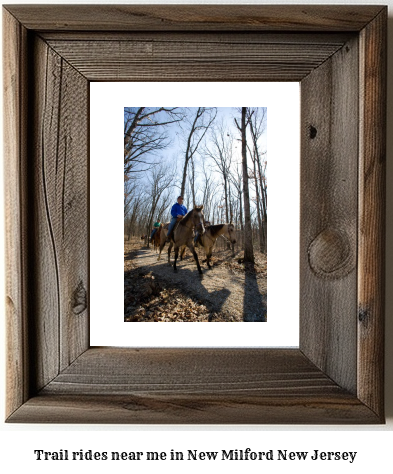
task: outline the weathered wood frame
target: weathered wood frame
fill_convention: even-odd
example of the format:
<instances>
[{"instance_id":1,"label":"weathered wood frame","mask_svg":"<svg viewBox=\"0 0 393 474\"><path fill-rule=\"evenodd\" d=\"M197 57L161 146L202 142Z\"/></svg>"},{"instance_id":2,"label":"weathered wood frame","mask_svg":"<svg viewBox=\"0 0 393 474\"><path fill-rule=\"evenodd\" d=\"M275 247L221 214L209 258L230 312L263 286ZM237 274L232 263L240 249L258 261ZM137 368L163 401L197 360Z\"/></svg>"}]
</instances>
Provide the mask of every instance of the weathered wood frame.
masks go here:
<instances>
[{"instance_id":1,"label":"weathered wood frame","mask_svg":"<svg viewBox=\"0 0 393 474\"><path fill-rule=\"evenodd\" d=\"M4 39L6 220L7 318L7 396L6 417L8 422L63 423L383 423L384 241L386 51L386 7L372 6L106 6L27 6L9 5L3 9ZM89 274L88 244L89 82L93 80L125 81L160 80L301 81L301 296L299 349L131 349L90 347L88 306Z\"/></svg>"}]
</instances>

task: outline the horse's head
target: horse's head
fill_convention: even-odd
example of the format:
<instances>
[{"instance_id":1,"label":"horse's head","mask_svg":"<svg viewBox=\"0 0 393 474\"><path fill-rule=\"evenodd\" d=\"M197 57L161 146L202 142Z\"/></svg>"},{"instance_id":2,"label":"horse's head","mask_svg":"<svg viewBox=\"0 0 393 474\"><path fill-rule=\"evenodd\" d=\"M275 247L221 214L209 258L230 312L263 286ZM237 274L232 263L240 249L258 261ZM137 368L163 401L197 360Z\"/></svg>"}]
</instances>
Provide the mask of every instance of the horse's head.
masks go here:
<instances>
[{"instance_id":1,"label":"horse's head","mask_svg":"<svg viewBox=\"0 0 393 474\"><path fill-rule=\"evenodd\" d=\"M199 206L195 206L193 210L193 216L192 214L193 222L193 223L197 231L202 235L205 233L204 220L203 209L203 205Z\"/></svg>"},{"instance_id":2,"label":"horse's head","mask_svg":"<svg viewBox=\"0 0 393 474\"><path fill-rule=\"evenodd\" d=\"M236 242L236 233L234 225L231 223L227 225L227 234L229 239L231 243L235 244Z\"/></svg>"}]
</instances>

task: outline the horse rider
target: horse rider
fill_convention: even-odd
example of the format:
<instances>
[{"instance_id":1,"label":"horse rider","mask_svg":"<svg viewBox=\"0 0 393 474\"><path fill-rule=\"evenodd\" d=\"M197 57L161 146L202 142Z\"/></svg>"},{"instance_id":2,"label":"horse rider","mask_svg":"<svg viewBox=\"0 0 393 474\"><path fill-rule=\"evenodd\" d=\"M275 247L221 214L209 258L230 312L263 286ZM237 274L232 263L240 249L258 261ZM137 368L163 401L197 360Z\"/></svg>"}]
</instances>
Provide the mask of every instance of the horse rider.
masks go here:
<instances>
[{"instance_id":1,"label":"horse rider","mask_svg":"<svg viewBox=\"0 0 393 474\"><path fill-rule=\"evenodd\" d=\"M160 220L158 216L156 221L153 226L154 227L151 233L150 240L151 243L153 240L154 235L159 228L161 223L160 224Z\"/></svg>"},{"instance_id":2,"label":"horse rider","mask_svg":"<svg viewBox=\"0 0 393 474\"><path fill-rule=\"evenodd\" d=\"M184 200L182 196L178 196L177 201L172 207L171 210L171 214L172 218L168 227L167 237L169 238L177 221L178 218L180 218L184 217L187 213L187 209L183 204Z\"/></svg>"}]
</instances>

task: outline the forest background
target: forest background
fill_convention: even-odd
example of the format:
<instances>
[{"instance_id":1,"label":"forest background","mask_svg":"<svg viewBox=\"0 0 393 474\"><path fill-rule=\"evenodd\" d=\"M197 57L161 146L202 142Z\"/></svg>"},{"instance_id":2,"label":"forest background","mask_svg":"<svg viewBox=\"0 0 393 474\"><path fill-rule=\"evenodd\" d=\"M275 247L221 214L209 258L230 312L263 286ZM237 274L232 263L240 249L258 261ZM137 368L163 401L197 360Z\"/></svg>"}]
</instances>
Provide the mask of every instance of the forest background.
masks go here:
<instances>
[{"instance_id":1,"label":"forest background","mask_svg":"<svg viewBox=\"0 0 393 474\"><path fill-rule=\"evenodd\" d=\"M248 261L253 261L253 241L257 244L259 252L267 253L267 107L224 108L210 107L124 107L124 227L127 240L136 235L149 234L154 221L170 221L170 210L179 194L183 196L187 210L203 203L205 219L212 224L232 222L238 230L237 243L240 248L246 247Z\"/></svg>"},{"instance_id":2,"label":"forest background","mask_svg":"<svg viewBox=\"0 0 393 474\"><path fill-rule=\"evenodd\" d=\"M223 347L261 346L271 347L298 345L298 247L299 225L299 102L299 83L222 83L138 83L137 93L134 85L126 83L92 83L90 92L91 98L91 138L90 193L91 198L90 229L92 237L90 250L91 280L91 310L95 317L91 319L90 333L93 345L133 345L178 346L181 339L183 346L218 346ZM181 107L197 107L198 102L206 106L230 109L245 105L266 106L268 111L268 125L267 144L269 156L269 234L274 237L268 240L269 276L268 282L269 302L269 315L278 314L280 318L272 317L264 330L252 331L227 323L225 331L219 330L213 324L207 333L193 324L193 331L186 329L186 325L162 325L159 332L144 328L144 323L139 324L137 333L125 325L121 317L123 313L124 221L124 107L135 95L138 102L145 98L147 105L154 106L165 100ZM145 205L146 212L150 210L150 203ZM174 187L174 199L178 195ZM115 315L108 319L107 314Z\"/></svg>"}]
</instances>

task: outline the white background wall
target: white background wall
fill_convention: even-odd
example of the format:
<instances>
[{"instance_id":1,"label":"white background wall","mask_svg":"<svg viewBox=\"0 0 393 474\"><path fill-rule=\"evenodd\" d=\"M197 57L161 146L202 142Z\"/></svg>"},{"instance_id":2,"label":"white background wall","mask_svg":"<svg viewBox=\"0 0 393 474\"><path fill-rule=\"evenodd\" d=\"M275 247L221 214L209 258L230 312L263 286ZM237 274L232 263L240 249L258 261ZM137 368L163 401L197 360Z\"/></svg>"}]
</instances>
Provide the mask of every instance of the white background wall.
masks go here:
<instances>
[{"instance_id":1,"label":"white background wall","mask_svg":"<svg viewBox=\"0 0 393 474\"><path fill-rule=\"evenodd\" d=\"M198 472L202 469L208 472L233 471L246 468L248 472L260 472L266 468L268 472L278 472L289 469L296 472L314 472L316 467L320 472L329 472L333 469L339 472L370 469L391 473L393 462L390 449L393 444L393 234L393 133L393 0L377 1L356 1L344 2L334 1L317 1L321 4L387 4L389 8L388 88L387 199L386 310L386 408L387 424L383 426L314 426L308 427L292 426L120 426L8 425L0 422L0 468L3 472L18 471L20 467L35 472L67 472L71 469L81 473L92 469L96 472L106 472L114 467L118 473L133 471L144 472L153 468L162 472ZM173 448L178 451L190 449L216 451L222 449L244 449L249 447L256 451L275 449L286 449L296 451L312 451L316 449L324 451L358 451L355 463L334 461L308 462L254 462L242 463L234 461L222 463L202 461L173 463L163 462L152 464L130 462L112 463L89 461L76 463L35 461L33 450L40 449L51 451L62 449L104 451L168 451ZM169 0L150 2L145 1L129 2L120 1L106 2L82 0L82 2L62 1L56 3L115 3L169 3L262 4L258 1L238 2L202 1L174 2ZM297 2L268 0L268 4L311 4L315 2L304 0ZM3 214L3 207L0 201L0 249L3 250ZM2 373L6 354L2 349L0 364ZM3 408L4 388L0 386L0 403ZM38 3L34 2L9 0L5 3ZM0 326L0 336L4 338L4 322ZM2 284L0 284L0 301L4 301ZM0 278L5 274L0 267ZM1 255L0 264L4 263ZM39 3L55 3L51 1ZM2 375L1 383L5 382Z\"/></svg>"}]
</instances>

